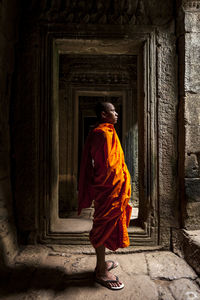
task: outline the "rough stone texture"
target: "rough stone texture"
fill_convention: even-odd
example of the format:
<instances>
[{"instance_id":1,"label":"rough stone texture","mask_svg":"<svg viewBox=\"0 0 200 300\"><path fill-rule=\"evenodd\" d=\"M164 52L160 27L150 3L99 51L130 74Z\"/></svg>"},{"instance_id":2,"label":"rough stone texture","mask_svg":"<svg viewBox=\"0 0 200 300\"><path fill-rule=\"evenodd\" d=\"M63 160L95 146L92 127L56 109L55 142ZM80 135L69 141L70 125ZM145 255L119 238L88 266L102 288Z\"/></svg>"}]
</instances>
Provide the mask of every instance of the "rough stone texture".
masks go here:
<instances>
[{"instance_id":1,"label":"rough stone texture","mask_svg":"<svg viewBox=\"0 0 200 300\"><path fill-rule=\"evenodd\" d=\"M122 271L127 273L129 275L136 275L138 274L147 275L148 273L146 262L146 258L144 253L139 253L137 254L128 254L126 261L125 259L124 261L123 256L114 256L114 260L115 258L119 263L121 266ZM113 255L111 258L113 259Z\"/></svg>"},{"instance_id":2,"label":"rough stone texture","mask_svg":"<svg viewBox=\"0 0 200 300\"><path fill-rule=\"evenodd\" d=\"M193 94L187 93L185 99L185 124L188 125L199 126L200 124L200 94Z\"/></svg>"},{"instance_id":3,"label":"rough stone texture","mask_svg":"<svg viewBox=\"0 0 200 300\"><path fill-rule=\"evenodd\" d=\"M172 253L168 252L158 252L154 253L146 254L149 272L151 278L154 279L161 279L172 280L182 278L182 277L195 279L197 276L195 272L193 271L191 267L189 267L185 261Z\"/></svg>"},{"instance_id":4,"label":"rough stone texture","mask_svg":"<svg viewBox=\"0 0 200 300\"><path fill-rule=\"evenodd\" d=\"M186 33L185 36L185 62L186 60L185 69L185 92L196 93L196 94L200 93L200 84L199 80L200 64L200 50L199 52L200 46L200 36L199 38L200 33L196 33L192 32L193 33ZM187 18L188 13L185 17Z\"/></svg>"},{"instance_id":5,"label":"rough stone texture","mask_svg":"<svg viewBox=\"0 0 200 300\"><path fill-rule=\"evenodd\" d=\"M177 109L177 80L176 61L177 63L175 40L173 33L167 32L159 32L157 39L158 46L157 51L157 76L158 92L157 96L158 102L158 122L159 148L158 152L159 166L159 199L160 213L159 211L160 219L160 235L161 243L165 243L166 247L169 243L170 227L177 225L177 204L176 197L177 159L177 125L176 121Z\"/></svg>"},{"instance_id":6,"label":"rough stone texture","mask_svg":"<svg viewBox=\"0 0 200 300\"><path fill-rule=\"evenodd\" d=\"M200 285L200 277L196 279L196 283L197 283L199 287Z\"/></svg>"},{"instance_id":7,"label":"rough stone texture","mask_svg":"<svg viewBox=\"0 0 200 300\"><path fill-rule=\"evenodd\" d=\"M180 195L180 199L182 202L182 217L183 223L186 229L199 229L200 206L199 199L200 157L200 118L199 120L200 104L199 100L200 92L200 83L199 79L200 65L200 31L199 22L200 16L199 1L183 1L182 6L178 11L178 28L179 58L179 73L180 83L179 88L180 99L179 120L179 147L180 157L179 161Z\"/></svg>"},{"instance_id":8,"label":"rough stone texture","mask_svg":"<svg viewBox=\"0 0 200 300\"><path fill-rule=\"evenodd\" d=\"M36 0L28 4L25 0L24 2L24 15L33 11L35 14L39 15L42 20L48 20L49 23L54 22L59 20L61 22L79 24L103 24L101 25L110 24L130 25L139 24L148 24L161 25L169 23L171 21L173 14L173 3L169 0L159 3L159 10L157 1L146 1L142 0L138 1L129 1L120 3L116 1L115 2L103 0L93 3L91 0L88 4L88 1L84 0L80 3L75 1L71 6L68 1L56 1L52 0L48 1L42 1Z\"/></svg>"},{"instance_id":9,"label":"rough stone texture","mask_svg":"<svg viewBox=\"0 0 200 300\"><path fill-rule=\"evenodd\" d=\"M32 289L33 290L30 290L22 292L16 292L16 291L11 294L13 295L7 295L5 294L1 297L0 295L0 299L5 300L51 300L55 299L54 297L54 293L53 291Z\"/></svg>"},{"instance_id":10,"label":"rough stone texture","mask_svg":"<svg viewBox=\"0 0 200 300\"><path fill-rule=\"evenodd\" d=\"M173 230L173 251L181 257L185 259L192 267L197 273L198 274L200 274L200 230L191 231L181 230Z\"/></svg>"},{"instance_id":11,"label":"rough stone texture","mask_svg":"<svg viewBox=\"0 0 200 300\"><path fill-rule=\"evenodd\" d=\"M47 247L40 245L36 246L38 247L31 246L27 247L24 249L20 251L20 252L15 259L15 264L19 265L22 264L30 265L34 265L35 267L44 262L48 254L49 250Z\"/></svg>"},{"instance_id":12,"label":"rough stone texture","mask_svg":"<svg viewBox=\"0 0 200 300\"><path fill-rule=\"evenodd\" d=\"M200 299L200 293L199 288L192 280L186 279L183 278L172 282L169 286L169 288L174 298L180 300Z\"/></svg>"},{"instance_id":13,"label":"rough stone texture","mask_svg":"<svg viewBox=\"0 0 200 300\"><path fill-rule=\"evenodd\" d=\"M114 260L119 262L119 266L111 272L115 274L124 282L125 286L123 290L116 292L110 290L96 283L94 279L95 256L73 253L73 251L69 252L57 252L46 246L42 247L31 247L29 246L21 251L18 257L16 257L16 265L14 269L10 269L10 277L0 283L0 299L4 300L33 299L49 300L54 299L60 300L69 299L83 300L88 299L114 299L161 300L190 300L192 295L199 296L200 288L194 281L194 272L190 272L190 268L185 262L183 267L182 259L178 258L180 265L176 264L175 277L174 274L175 267L171 262L177 260L177 256L169 252L163 252L162 256L160 251L146 254L142 253L138 253L125 255L114 254L106 256L106 260ZM159 278L161 274L158 270L154 279L149 266L154 265L155 261L162 265L164 276ZM159 268L157 263L153 269ZM167 267L167 272L163 269ZM167 259L169 263L167 266Z\"/></svg>"},{"instance_id":14,"label":"rough stone texture","mask_svg":"<svg viewBox=\"0 0 200 300\"><path fill-rule=\"evenodd\" d=\"M199 144L200 136L200 128L199 124L197 127L195 124L192 124L192 126L186 126L185 130L186 132L186 151L192 153L200 153L200 142Z\"/></svg>"},{"instance_id":15,"label":"rough stone texture","mask_svg":"<svg viewBox=\"0 0 200 300\"><path fill-rule=\"evenodd\" d=\"M12 196L11 192L10 169L10 127L9 127L11 92L15 60L15 45L17 41L18 23L18 1L11 1L3 0L0 4L0 80L1 84L0 91L0 161L0 268L3 268L6 264L10 264L17 250L16 233L15 227L13 223Z\"/></svg>"},{"instance_id":16,"label":"rough stone texture","mask_svg":"<svg viewBox=\"0 0 200 300\"><path fill-rule=\"evenodd\" d=\"M187 203L186 210L187 214L185 218L185 228L187 228L189 230L199 230L199 226L200 212L200 207L199 202L189 202L191 203Z\"/></svg>"},{"instance_id":17,"label":"rough stone texture","mask_svg":"<svg viewBox=\"0 0 200 300\"><path fill-rule=\"evenodd\" d=\"M160 284L158 287L159 300L174 300L174 298L171 293L169 289L168 288L169 282L164 282L163 284L160 280L159 284Z\"/></svg>"},{"instance_id":18,"label":"rough stone texture","mask_svg":"<svg viewBox=\"0 0 200 300\"><path fill-rule=\"evenodd\" d=\"M191 154L187 154L187 156L185 158L185 175L187 179L187 177L190 178L197 178L199 175L199 169L200 171L199 164L199 154L197 157L197 155L193 153Z\"/></svg>"},{"instance_id":19,"label":"rough stone texture","mask_svg":"<svg viewBox=\"0 0 200 300\"><path fill-rule=\"evenodd\" d=\"M200 202L200 178L195 178L191 179L185 179L186 198L187 202Z\"/></svg>"}]
</instances>

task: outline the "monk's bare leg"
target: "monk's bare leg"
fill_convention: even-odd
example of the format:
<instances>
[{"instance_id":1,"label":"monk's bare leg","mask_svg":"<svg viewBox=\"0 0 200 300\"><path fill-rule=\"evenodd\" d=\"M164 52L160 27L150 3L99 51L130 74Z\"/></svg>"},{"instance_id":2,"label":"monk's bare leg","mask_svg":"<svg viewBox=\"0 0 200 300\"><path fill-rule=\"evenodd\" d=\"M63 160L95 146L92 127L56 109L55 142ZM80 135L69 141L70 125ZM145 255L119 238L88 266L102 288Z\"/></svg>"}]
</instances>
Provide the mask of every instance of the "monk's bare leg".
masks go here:
<instances>
[{"instance_id":1,"label":"monk's bare leg","mask_svg":"<svg viewBox=\"0 0 200 300\"><path fill-rule=\"evenodd\" d=\"M104 281L112 280L116 280L116 276L109 272L107 268L107 265L105 259L105 247L102 245L97 248L95 248L97 261L96 270L96 277L101 280ZM118 282L112 283L110 283L110 286L117 287L119 286L119 288L122 284L119 280Z\"/></svg>"}]
</instances>

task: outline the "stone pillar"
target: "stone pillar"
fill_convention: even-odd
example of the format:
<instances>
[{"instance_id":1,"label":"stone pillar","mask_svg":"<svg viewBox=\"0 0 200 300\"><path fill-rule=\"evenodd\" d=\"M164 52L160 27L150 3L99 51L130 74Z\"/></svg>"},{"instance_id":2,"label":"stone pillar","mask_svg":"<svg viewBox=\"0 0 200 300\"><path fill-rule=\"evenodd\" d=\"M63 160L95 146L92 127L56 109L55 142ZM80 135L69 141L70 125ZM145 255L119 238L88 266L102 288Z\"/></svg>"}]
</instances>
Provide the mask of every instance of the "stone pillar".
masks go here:
<instances>
[{"instance_id":1,"label":"stone pillar","mask_svg":"<svg viewBox=\"0 0 200 300\"><path fill-rule=\"evenodd\" d=\"M200 229L200 155L200 1L183 0L178 6L177 28L178 40L179 62L179 144L179 165L180 191L182 214L182 226L190 230Z\"/></svg>"},{"instance_id":2,"label":"stone pillar","mask_svg":"<svg viewBox=\"0 0 200 300\"><path fill-rule=\"evenodd\" d=\"M17 251L17 246L16 229L14 223L12 202L13 203L11 188L10 155L10 106L11 90L12 86L15 61L14 62L15 54L15 46L17 39L17 25L18 1L4 0L0 2L0 84L0 157L0 269L5 267L11 262Z\"/></svg>"}]
</instances>

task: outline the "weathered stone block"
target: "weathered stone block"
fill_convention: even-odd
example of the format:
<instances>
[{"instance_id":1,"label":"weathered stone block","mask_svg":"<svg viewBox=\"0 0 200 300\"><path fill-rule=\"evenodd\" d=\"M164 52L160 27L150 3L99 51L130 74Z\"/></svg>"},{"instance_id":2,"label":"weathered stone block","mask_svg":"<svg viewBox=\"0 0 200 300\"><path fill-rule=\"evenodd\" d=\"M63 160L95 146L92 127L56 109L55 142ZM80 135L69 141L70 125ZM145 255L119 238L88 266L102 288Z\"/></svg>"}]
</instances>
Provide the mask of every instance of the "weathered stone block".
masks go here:
<instances>
[{"instance_id":1,"label":"weathered stone block","mask_svg":"<svg viewBox=\"0 0 200 300\"><path fill-rule=\"evenodd\" d=\"M187 153L199 153L200 151L200 126L191 126L187 125L186 127L185 125L185 136L186 134L185 141L185 148Z\"/></svg>"},{"instance_id":2,"label":"weathered stone block","mask_svg":"<svg viewBox=\"0 0 200 300\"><path fill-rule=\"evenodd\" d=\"M185 36L185 56L186 63L197 64L199 65L200 63L199 59L200 57L199 49L200 45L200 40L199 33L186 33Z\"/></svg>"},{"instance_id":3,"label":"weathered stone block","mask_svg":"<svg viewBox=\"0 0 200 300\"><path fill-rule=\"evenodd\" d=\"M199 126L200 124L200 94L190 94L188 93L185 98L185 120L186 124L190 125L194 125Z\"/></svg>"},{"instance_id":4,"label":"weathered stone block","mask_svg":"<svg viewBox=\"0 0 200 300\"><path fill-rule=\"evenodd\" d=\"M200 71L200 65L198 64L188 64L185 69L185 91L190 92L196 93L200 93L199 77ZM200 53L200 50L199 51Z\"/></svg>"},{"instance_id":5,"label":"weathered stone block","mask_svg":"<svg viewBox=\"0 0 200 300\"><path fill-rule=\"evenodd\" d=\"M200 91L199 79L200 69L200 40L199 33L186 33L185 36L185 91L191 91L189 92L199 93Z\"/></svg>"},{"instance_id":6,"label":"weathered stone block","mask_svg":"<svg viewBox=\"0 0 200 300\"><path fill-rule=\"evenodd\" d=\"M175 225L176 221L176 189L177 167L177 150L176 146L177 140L177 125L176 121L177 113L177 90L176 83L177 85L176 68L176 56L174 35L169 33L159 32L157 37L157 41L160 46L157 50L157 68L158 96L158 119L159 153L159 189L160 222L161 230L160 237L162 245L169 248L169 227Z\"/></svg>"},{"instance_id":7,"label":"weathered stone block","mask_svg":"<svg viewBox=\"0 0 200 300\"><path fill-rule=\"evenodd\" d=\"M149 268L150 277L153 279L164 279L170 280L179 279L183 277L188 278L194 279L198 277L197 276L196 274L190 266L182 259L178 257L174 254L170 252L164 251L162 252L158 252L146 254L147 260L147 261Z\"/></svg>"},{"instance_id":8,"label":"weathered stone block","mask_svg":"<svg viewBox=\"0 0 200 300\"><path fill-rule=\"evenodd\" d=\"M198 202L189 202L188 204L187 202L186 211L187 217L185 219L185 228L189 230L198 230L200 227L199 221L200 219L200 203Z\"/></svg>"},{"instance_id":9,"label":"weathered stone block","mask_svg":"<svg viewBox=\"0 0 200 300\"><path fill-rule=\"evenodd\" d=\"M18 250L16 237L16 233L14 231L12 232L11 232L2 238L0 240L0 247L4 260L5 265L12 263L14 257L17 253Z\"/></svg>"},{"instance_id":10,"label":"weathered stone block","mask_svg":"<svg viewBox=\"0 0 200 300\"><path fill-rule=\"evenodd\" d=\"M150 279L149 276L143 275L133 275L135 276L131 276L131 281L127 280L126 283L127 290L131 291L129 295L128 294L129 299L142 299L149 300L158 299L158 293L157 288L153 280ZM127 298L127 294L124 289L124 296L122 296L124 299ZM119 294L119 300L120 298L122 299Z\"/></svg>"},{"instance_id":11,"label":"weathered stone block","mask_svg":"<svg viewBox=\"0 0 200 300\"><path fill-rule=\"evenodd\" d=\"M165 223L167 223L167 219L165 217L162 221L162 226L160 226L160 244L164 247L166 248L164 249L169 249L170 245L170 240L171 232L170 228L168 224Z\"/></svg>"},{"instance_id":12,"label":"weathered stone block","mask_svg":"<svg viewBox=\"0 0 200 300\"><path fill-rule=\"evenodd\" d=\"M179 244L179 249L178 253L179 255L181 254L184 258L193 268L199 275L200 273L200 230L189 231L183 230L179 230L179 235L178 233L179 239L178 238ZM177 247L174 249L177 250Z\"/></svg>"},{"instance_id":13,"label":"weathered stone block","mask_svg":"<svg viewBox=\"0 0 200 300\"><path fill-rule=\"evenodd\" d=\"M187 202L200 202L200 178L191 179L187 179L186 177L185 182L185 193Z\"/></svg>"},{"instance_id":14,"label":"weathered stone block","mask_svg":"<svg viewBox=\"0 0 200 300\"><path fill-rule=\"evenodd\" d=\"M115 261L116 259L119 263L123 271L131 275L147 275L148 273L145 256L144 253L135 253L133 254L127 254L127 259L124 259L124 257L118 257L117 254L114 258ZM113 255L109 257L111 258L106 258L113 260Z\"/></svg>"},{"instance_id":15,"label":"weathered stone block","mask_svg":"<svg viewBox=\"0 0 200 300\"><path fill-rule=\"evenodd\" d=\"M183 279L175 280L169 285L169 288L174 298L174 299L179 300L200 299L200 292L198 287L193 281L188 279L182 278Z\"/></svg>"},{"instance_id":16,"label":"weathered stone block","mask_svg":"<svg viewBox=\"0 0 200 300\"><path fill-rule=\"evenodd\" d=\"M164 286L159 286L158 288L159 298L157 299L162 300L174 300L174 298L171 293L167 286L163 285Z\"/></svg>"},{"instance_id":17,"label":"weathered stone block","mask_svg":"<svg viewBox=\"0 0 200 300\"><path fill-rule=\"evenodd\" d=\"M197 156L196 154L187 154L185 157L185 176L189 178L194 178L199 176L199 168Z\"/></svg>"},{"instance_id":18,"label":"weathered stone block","mask_svg":"<svg viewBox=\"0 0 200 300\"><path fill-rule=\"evenodd\" d=\"M174 228L172 228L172 247L173 247L172 251L177 255L182 258L184 258L184 255L182 251L183 239L183 237L182 230Z\"/></svg>"},{"instance_id":19,"label":"weathered stone block","mask_svg":"<svg viewBox=\"0 0 200 300\"><path fill-rule=\"evenodd\" d=\"M42 245L39 245L35 246L28 246L22 250L19 254L15 259L15 264L20 265L32 265L35 267L36 267L42 264L43 264L44 267L44 262L46 258L48 255L48 251L49 249ZM51 263L48 265L52 267Z\"/></svg>"},{"instance_id":20,"label":"weathered stone block","mask_svg":"<svg viewBox=\"0 0 200 300\"><path fill-rule=\"evenodd\" d=\"M185 15L185 31L188 32L199 33L200 31L200 12L196 12L190 13L192 12L186 12Z\"/></svg>"}]
</instances>

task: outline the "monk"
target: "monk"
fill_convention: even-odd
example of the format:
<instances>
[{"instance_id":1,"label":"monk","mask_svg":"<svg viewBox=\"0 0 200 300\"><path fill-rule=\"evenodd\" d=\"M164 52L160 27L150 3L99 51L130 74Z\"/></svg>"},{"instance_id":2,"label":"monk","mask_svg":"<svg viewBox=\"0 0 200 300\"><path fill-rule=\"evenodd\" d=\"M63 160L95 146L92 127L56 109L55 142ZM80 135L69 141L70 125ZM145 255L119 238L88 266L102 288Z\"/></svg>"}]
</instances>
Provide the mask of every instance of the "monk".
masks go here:
<instances>
[{"instance_id":1,"label":"monk","mask_svg":"<svg viewBox=\"0 0 200 300\"><path fill-rule=\"evenodd\" d=\"M117 276L113 275L110 270L117 267L118 263L105 260L105 247L114 251L119 248L123 248L129 246L129 239L127 229L130 219L132 209L128 202L131 196L130 175L124 160L124 154L118 137L114 127L117 121L118 115L113 104L106 102L96 104L96 112L98 123L95 127L89 134L86 141L83 153L80 171L79 186L79 201L78 214L80 214L82 209L90 207L93 200L95 209L92 229L90 233L90 241L95 249L96 253L97 262L95 270L95 280L102 285L113 290L118 290L123 288L124 284L119 280Z\"/></svg>"}]
</instances>

